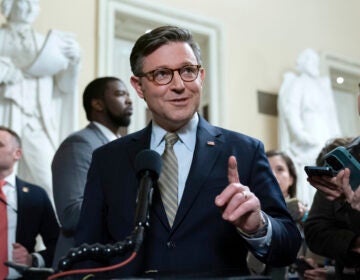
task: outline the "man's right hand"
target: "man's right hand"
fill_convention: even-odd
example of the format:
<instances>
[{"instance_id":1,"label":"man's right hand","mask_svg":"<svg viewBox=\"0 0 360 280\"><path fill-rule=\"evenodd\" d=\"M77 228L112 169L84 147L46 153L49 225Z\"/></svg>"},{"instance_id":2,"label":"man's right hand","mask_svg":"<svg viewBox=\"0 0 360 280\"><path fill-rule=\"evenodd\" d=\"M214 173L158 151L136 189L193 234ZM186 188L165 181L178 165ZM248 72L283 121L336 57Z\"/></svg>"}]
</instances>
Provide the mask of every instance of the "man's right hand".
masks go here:
<instances>
[{"instance_id":1,"label":"man's right hand","mask_svg":"<svg viewBox=\"0 0 360 280\"><path fill-rule=\"evenodd\" d=\"M31 266L33 256L30 254L29 253L25 247L19 243L15 243L13 244L13 248L12 257L14 262L20 264Z\"/></svg>"}]
</instances>

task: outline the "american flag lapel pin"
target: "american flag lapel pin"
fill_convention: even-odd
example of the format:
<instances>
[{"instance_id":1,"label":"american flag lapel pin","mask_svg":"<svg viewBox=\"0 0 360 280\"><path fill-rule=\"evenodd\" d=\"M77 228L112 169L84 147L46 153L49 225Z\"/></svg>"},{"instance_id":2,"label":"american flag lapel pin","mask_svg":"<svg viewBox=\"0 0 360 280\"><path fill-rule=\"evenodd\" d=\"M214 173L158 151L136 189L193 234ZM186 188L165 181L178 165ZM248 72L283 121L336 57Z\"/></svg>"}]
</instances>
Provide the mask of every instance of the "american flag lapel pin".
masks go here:
<instances>
[{"instance_id":1,"label":"american flag lapel pin","mask_svg":"<svg viewBox=\"0 0 360 280\"><path fill-rule=\"evenodd\" d=\"M215 146L215 142L213 141L207 141L207 145L210 146Z\"/></svg>"}]
</instances>

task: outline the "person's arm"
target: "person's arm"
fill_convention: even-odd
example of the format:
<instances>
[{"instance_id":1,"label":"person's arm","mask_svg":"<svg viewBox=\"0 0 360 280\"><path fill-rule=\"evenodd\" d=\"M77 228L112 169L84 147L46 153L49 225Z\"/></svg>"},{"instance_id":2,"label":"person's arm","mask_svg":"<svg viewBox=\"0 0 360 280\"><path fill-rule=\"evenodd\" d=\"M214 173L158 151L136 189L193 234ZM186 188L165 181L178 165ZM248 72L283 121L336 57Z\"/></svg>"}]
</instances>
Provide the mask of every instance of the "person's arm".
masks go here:
<instances>
[{"instance_id":1,"label":"person's arm","mask_svg":"<svg viewBox=\"0 0 360 280\"><path fill-rule=\"evenodd\" d=\"M45 265L45 261L41 254L37 253L32 253L30 254L27 250L22 244L18 243L15 243L11 245L13 246L12 257L13 262L27 266L33 267L37 267L37 268L46 266Z\"/></svg>"},{"instance_id":2,"label":"person's arm","mask_svg":"<svg viewBox=\"0 0 360 280\"><path fill-rule=\"evenodd\" d=\"M308 218L305 224L304 230L306 242L309 247L313 252L327 257L331 259L337 259L343 262L351 262L351 259L355 256L350 256L350 251L353 241L356 236L355 232L351 229L346 217L348 216L350 208L345 205L344 202L339 202L329 201L319 190L315 195L312 206L310 210Z\"/></svg>"},{"instance_id":3,"label":"person's arm","mask_svg":"<svg viewBox=\"0 0 360 280\"><path fill-rule=\"evenodd\" d=\"M63 143L55 154L52 164L53 188L54 199L58 216L63 230L65 234L73 235L79 219L88 169L90 165L91 157L93 149L87 140L78 136L72 136Z\"/></svg>"},{"instance_id":4,"label":"person's arm","mask_svg":"<svg viewBox=\"0 0 360 280\"><path fill-rule=\"evenodd\" d=\"M30 266L32 265L32 260L33 256L29 253L25 247L19 243L16 243L12 244L13 249L12 252L12 259L14 263Z\"/></svg>"}]
</instances>

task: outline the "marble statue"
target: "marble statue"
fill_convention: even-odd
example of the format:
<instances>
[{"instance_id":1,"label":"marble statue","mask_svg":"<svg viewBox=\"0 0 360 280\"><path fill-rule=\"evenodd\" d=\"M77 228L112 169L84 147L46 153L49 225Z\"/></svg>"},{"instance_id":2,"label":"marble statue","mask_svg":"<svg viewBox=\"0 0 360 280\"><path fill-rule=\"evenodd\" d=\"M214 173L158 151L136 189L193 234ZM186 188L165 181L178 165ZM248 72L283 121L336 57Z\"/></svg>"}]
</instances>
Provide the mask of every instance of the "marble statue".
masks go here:
<instances>
[{"instance_id":1,"label":"marble statue","mask_svg":"<svg viewBox=\"0 0 360 280\"><path fill-rule=\"evenodd\" d=\"M297 64L298 75L292 72L285 73L283 82L280 88L278 99L279 125L279 148L290 156L296 164L298 176L298 191L297 196L304 204L311 205L315 190L316 189L308 185L304 168L305 165L315 165L315 161L318 154L328 139L340 136L340 128L335 104L329 78L320 76L319 64L320 60L318 53L312 49L306 49L298 55Z\"/></svg>"},{"instance_id":2,"label":"marble statue","mask_svg":"<svg viewBox=\"0 0 360 280\"><path fill-rule=\"evenodd\" d=\"M45 36L35 31L31 25L39 13L39 0L2 0L1 6L2 12L6 19L6 23L1 26L0 31L0 123L13 129L21 136L23 148L23 159L19 162L17 174L23 179L44 187L52 199L51 160L60 142L70 133L77 129L78 122L77 113L77 82L80 59L80 48L73 34L56 30L52 30Z\"/></svg>"}]
</instances>

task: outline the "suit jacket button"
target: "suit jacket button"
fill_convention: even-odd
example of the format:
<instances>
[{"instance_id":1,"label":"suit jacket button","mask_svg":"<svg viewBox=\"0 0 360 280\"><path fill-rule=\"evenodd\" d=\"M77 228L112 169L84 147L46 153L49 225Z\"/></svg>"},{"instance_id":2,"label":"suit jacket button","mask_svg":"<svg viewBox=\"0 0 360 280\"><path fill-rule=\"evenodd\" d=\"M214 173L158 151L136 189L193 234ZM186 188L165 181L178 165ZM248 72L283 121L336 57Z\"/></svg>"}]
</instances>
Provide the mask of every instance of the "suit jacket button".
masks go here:
<instances>
[{"instance_id":1,"label":"suit jacket button","mask_svg":"<svg viewBox=\"0 0 360 280\"><path fill-rule=\"evenodd\" d=\"M167 247L170 248L175 248L176 247L174 242L170 241L168 242L167 243Z\"/></svg>"}]
</instances>

